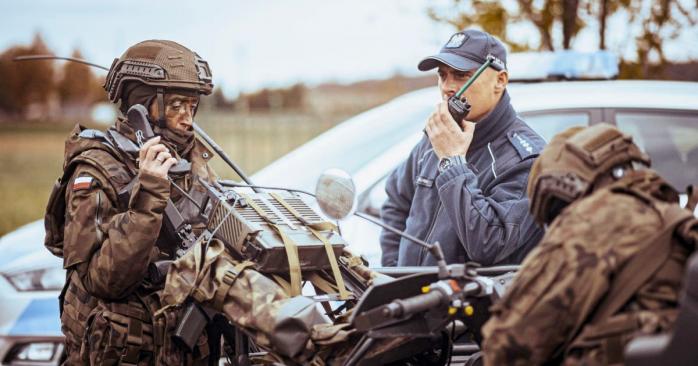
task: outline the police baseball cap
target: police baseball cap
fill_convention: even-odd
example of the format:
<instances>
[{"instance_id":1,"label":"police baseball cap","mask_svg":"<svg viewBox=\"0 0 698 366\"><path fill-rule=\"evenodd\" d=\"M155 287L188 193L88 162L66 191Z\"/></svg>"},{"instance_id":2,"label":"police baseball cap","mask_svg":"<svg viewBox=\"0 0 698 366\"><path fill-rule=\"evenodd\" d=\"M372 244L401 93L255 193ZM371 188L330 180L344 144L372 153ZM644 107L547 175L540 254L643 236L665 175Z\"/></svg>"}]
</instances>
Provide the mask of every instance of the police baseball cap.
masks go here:
<instances>
[{"instance_id":1,"label":"police baseball cap","mask_svg":"<svg viewBox=\"0 0 698 366\"><path fill-rule=\"evenodd\" d=\"M502 43L490 34L478 30L470 29L453 34L437 55L430 56L422 60L418 65L418 69L422 71L427 71L436 68L441 64L445 64L455 69L462 71L467 71L475 69L485 63L488 56L492 56L494 60L490 66L498 71L506 70L506 51Z\"/></svg>"}]
</instances>

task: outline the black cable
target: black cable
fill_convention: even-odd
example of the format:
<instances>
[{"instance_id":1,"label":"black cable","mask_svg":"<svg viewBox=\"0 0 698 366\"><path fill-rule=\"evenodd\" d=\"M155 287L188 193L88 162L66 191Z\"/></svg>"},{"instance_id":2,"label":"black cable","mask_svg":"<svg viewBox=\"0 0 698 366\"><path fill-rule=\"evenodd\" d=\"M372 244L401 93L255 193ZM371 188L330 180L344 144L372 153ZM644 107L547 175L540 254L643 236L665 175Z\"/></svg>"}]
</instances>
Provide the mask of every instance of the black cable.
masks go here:
<instances>
[{"instance_id":1,"label":"black cable","mask_svg":"<svg viewBox=\"0 0 698 366\"><path fill-rule=\"evenodd\" d=\"M218 183L222 185L227 187L250 188L255 189L253 188L258 188L272 190L279 190L293 192L302 193L316 198L315 194L309 192L304 190L273 186L268 186L254 185L243 183L238 183L233 181L227 180L218 180Z\"/></svg>"},{"instance_id":2,"label":"black cable","mask_svg":"<svg viewBox=\"0 0 698 366\"><path fill-rule=\"evenodd\" d=\"M13 61L26 61L47 60L56 59L70 61L83 64L101 69L109 72L109 68L99 65L80 59L68 57L63 57L51 55L29 55L27 56L18 56L13 59Z\"/></svg>"},{"instance_id":3,"label":"black cable","mask_svg":"<svg viewBox=\"0 0 698 366\"><path fill-rule=\"evenodd\" d=\"M197 201L192 198L191 196L175 183L173 179L168 175L168 179L173 186L183 195L193 203L199 210L200 213L202 210L201 206L199 205Z\"/></svg>"}]
</instances>

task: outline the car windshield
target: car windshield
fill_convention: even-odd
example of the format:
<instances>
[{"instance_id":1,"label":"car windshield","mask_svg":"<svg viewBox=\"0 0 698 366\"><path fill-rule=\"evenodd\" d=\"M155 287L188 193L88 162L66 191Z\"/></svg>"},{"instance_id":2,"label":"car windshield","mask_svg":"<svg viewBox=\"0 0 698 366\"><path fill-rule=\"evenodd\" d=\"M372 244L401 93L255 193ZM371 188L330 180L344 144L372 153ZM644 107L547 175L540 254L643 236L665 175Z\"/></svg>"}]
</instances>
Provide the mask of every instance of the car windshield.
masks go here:
<instances>
[{"instance_id":1,"label":"car windshield","mask_svg":"<svg viewBox=\"0 0 698 366\"><path fill-rule=\"evenodd\" d=\"M693 114L675 112L616 112L616 123L621 130L631 134L642 150L649 154L652 161L652 167L668 180L678 191L684 191L688 185L695 184L698 177L698 141L697 116Z\"/></svg>"}]
</instances>

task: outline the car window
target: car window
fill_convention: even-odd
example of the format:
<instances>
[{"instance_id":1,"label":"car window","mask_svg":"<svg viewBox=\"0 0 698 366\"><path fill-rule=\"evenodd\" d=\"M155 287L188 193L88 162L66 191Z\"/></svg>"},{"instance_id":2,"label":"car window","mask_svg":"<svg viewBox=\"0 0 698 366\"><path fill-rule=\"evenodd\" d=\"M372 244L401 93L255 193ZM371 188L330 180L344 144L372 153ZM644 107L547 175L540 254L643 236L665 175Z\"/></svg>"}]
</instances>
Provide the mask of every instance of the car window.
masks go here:
<instances>
[{"instance_id":1,"label":"car window","mask_svg":"<svg viewBox=\"0 0 698 366\"><path fill-rule=\"evenodd\" d=\"M580 111L578 112L574 112L524 113L521 115L525 122L547 141L550 141L554 135L572 126L588 126L590 122L590 115L588 112Z\"/></svg>"},{"instance_id":2,"label":"car window","mask_svg":"<svg viewBox=\"0 0 698 366\"><path fill-rule=\"evenodd\" d=\"M678 111L670 112L616 112L616 121L618 128L632 135L637 144L649 155L652 161L652 167L657 171L679 190L683 192L689 184L695 184L698 179L698 114L689 114Z\"/></svg>"}]
</instances>

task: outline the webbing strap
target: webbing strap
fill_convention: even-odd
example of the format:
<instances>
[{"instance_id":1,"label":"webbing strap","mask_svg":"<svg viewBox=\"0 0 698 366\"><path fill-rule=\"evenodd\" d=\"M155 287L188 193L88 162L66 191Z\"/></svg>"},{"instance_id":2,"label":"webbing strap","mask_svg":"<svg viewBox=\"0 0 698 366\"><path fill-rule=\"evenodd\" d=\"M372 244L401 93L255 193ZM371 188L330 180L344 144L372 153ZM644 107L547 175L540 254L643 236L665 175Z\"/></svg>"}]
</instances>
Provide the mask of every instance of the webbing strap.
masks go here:
<instances>
[{"instance_id":1,"label":"webbing strap","mask_svg":"<svg viewBox=\"0 0 698 366\"><path fill-rule=\"evenodd\" d=\"M283 206L312 232L324 245L326 252L339 293L340 299L345 300L351 296L346 289L343 278L341 274L335 254L331 245L325 236L321 234L318 230L311 225L289 204L277 193L269 193L273 198ZM326 227L326 223L322 223Z\"/></svg>"},{"instance_id":2,"label":"webbing strap","mask_svg":"<svg viewBox=\"0 0 698 366\"><path fill-rule=\"evenodd\" d=\"M291 288L289 282L284 279L284 278L277 274L271 274L271 275L274 279L283 289L286 294L290 294L291 290Z\"/></svg>"},{"instance_id":3,"label":"webbing strap","mask_svg":"<svg viewBox=\"0 0 698 366\"><path fill-rule=\"evenodd\" d=\"M599 305L592 319L592 324L605 319L616 313L649 278L657 271L670 255L672 238L674 232L680 222L692 217L689 211L683 209L676 205L668 208L664 216L664 225L660 232L651 238L648 246L623 267L620 273L615 277L604 301Z\"/></svg>"},{"instance_id":4,"label":"webbing strap","mask_svg":"<svg viewBox=\"0 0 698 366\"><path fill-rule=\"evenodd\" d=\"M255 265L255 263L250 261L245 261L236 265L230 270L225 273L221 284L214 295L213 304L214 309L221 309L224 303L226 295L240 274L246 269Z\"/></svg>"},{"instance_id":5,"label":"webbing strap","mask_svg":"<svg viewBox=\"0 0 698 366\"><path fill-rule=\"evenodd\" d=\"M645 247L623 267L615 277L606 295L597 307L585 328L602 329L609 318L618 312L632 297L642 285L646 283L667 260L671 252L672 237L678 225L685 220L692 217L691 213L677 205L668 207L663 216L663 229L648 239ZM577 330L572 338L565 343L570 347L564 347L565 352L570 349L577 347L582 347L585 340L585 330Z\"/></svg>"},{"instance_id":6,"label":"webbing strap","mask_svg":"<svg viewBox=\"0 0 698 366\"><path fill-rule=\"evenodd\" d=\"M297 245L292 240L280 227L275 224L270 224L281 238L286 250L289 267L290 282L290 296L297 296L301 294L301 273L300 262Z\"/></svg>"},{"instance_id":7,"label":"webbing strap","mask_svg":"<svg viewBox=\"0 0 698 366\"><path fill-rule=\"evenodd\" d=\"M127 331L126 346L121 358L122 364L138 364L140 354L143 344L143 324L140 320L133 318L128 319Z\"/></svg>"},{"instance_id":8,"label":"webbing strap","mask_svg":"<svg viewBox=\"0 0 698 366\"><path fill-rule=\"evenodd\" d=\"M308 277L312 284L322 291L327 294L331 294L337 292L337 287L333 284L323 278L317 273L313 271Z\"/></svg>"},{"instance_id":9,"label":"webbing strap","mask_svg":"<svg viewBox=\"0 0 698 366\"><path fill-rule=\"evenodd\" d=\"M297 245L293 241L281 228L278 224L267 215L254 201L251 197L241 192L240 195L257 213L261 217L268 223L280 237L284 245L286 251L289 268L289 273L291 284L289 295L292 296L297 296L301 294L301 272L300 263Z\"/></svg>"}]
</instances>

